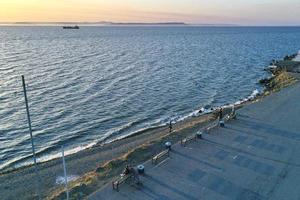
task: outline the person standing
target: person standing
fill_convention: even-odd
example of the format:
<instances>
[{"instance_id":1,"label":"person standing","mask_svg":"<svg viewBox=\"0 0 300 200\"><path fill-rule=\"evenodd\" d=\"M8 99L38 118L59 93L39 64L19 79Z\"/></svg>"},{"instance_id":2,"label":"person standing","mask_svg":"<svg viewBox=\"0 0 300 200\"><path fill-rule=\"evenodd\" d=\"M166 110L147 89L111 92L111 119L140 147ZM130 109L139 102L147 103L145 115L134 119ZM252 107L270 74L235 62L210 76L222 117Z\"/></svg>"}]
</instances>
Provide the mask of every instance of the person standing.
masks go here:
<instances>
[{"instance_id":1,"label":"person standing","mask_svg":"<svg viewBox=\"0 0 300 200\"><path fill-rule=\"evenodd\" d=\"M221 106L219 113L219 120L222 120L223 116L223 108Z\"/></svg>"},{"instance_id":2,"label":"person standing","mask_svg":"<svg viewBox=\"0 0 300 200\"><path fill-rule=\"evenodd\" d=\"M173 132L172 131L172 120L170 120L169 125L169 133Z\"/></svg>"}]
</instances>

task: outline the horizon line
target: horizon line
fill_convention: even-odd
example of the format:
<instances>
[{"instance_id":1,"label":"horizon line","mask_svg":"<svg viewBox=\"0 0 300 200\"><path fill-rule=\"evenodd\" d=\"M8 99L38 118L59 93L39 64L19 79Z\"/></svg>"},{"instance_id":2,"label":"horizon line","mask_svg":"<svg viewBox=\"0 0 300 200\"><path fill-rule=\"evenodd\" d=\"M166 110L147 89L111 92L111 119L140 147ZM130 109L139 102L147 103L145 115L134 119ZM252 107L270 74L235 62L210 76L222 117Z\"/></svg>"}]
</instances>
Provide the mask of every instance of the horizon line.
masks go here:
<instances>
[{"instance_id":1,"label":"horizon line","mask_svg":"<svg viewBox=\"0 0 300 200\"><path fill-rule=\"evenodd\" d=\"M98 26L96 25L103 26L112 26L133 25L131 26L138 25L142 25L146 26L149 25L153 25L178 26L224 26L231 27L229 26L236 27L300 27L300 23L299 25L288 25L276 24L278 25L272 24L259 24L255 25L243 24L218 23L192 23L171 21L161 22L122 22L100 21L90 21L92 22L81 21L75 22L77 21L69 21L71 22L65 21L49 22L27 21L5 22L1 22L0 20L0 26L7 25L25 26L36 25L41 25L39 26L47 25L51 25L56 26L69 24L74 25L79 24L77 25L90 26Z\"/></svg>"}]
</instances>

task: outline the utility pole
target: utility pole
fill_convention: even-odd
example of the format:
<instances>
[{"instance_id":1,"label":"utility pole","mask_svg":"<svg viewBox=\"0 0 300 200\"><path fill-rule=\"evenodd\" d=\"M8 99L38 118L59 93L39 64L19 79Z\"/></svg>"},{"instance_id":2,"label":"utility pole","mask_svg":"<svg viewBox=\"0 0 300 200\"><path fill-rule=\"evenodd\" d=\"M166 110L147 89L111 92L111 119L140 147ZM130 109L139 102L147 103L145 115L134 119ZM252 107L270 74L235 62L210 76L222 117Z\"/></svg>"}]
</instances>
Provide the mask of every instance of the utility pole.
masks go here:
<instances>
[{"instance_id":1,"label":"utility pole","mask_svg":"<svg viewBox=\"0 0 300 200\"><path fill-rule=\"evenodd\" d=\"M69 200L69 193L68 186L67 173L65 161L64 151L64 147L63 146L61 147L62 151L62 158L63 162L64 174L65 184L66 190L67 200Z\"/></svg>"},{"instance_id":2,"label":"utility pole","mask_svg":"<svg viewBox=\"0 0 300 200\"><path fill-rule=\"evenodd\" d=\"M38 192L37 190L39 200L41 200L41 196L40 185L39 181L40 179L37 166L36 156L34 144L32 133L31 119L30 116L28 102L26 88L25 79L23 74L22 76L22 80L24 95L26 107L28 123L29 130L31 141L33 155L33 159L35 168L35 172L37 177L36 181L37 187Z\"/></svg>"}]
</instances>

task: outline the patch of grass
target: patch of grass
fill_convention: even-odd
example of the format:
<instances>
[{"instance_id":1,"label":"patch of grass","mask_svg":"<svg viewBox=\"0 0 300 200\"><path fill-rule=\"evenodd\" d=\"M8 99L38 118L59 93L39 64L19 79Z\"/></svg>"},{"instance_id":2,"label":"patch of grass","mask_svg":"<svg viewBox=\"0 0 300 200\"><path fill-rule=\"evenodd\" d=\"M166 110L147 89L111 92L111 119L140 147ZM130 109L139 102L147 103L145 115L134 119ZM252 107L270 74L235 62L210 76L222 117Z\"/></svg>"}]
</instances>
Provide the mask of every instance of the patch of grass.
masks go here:
<instances>
[{"instance_id":1,"label":"patch of grass","mask_svg":"<svg viewBox=\"0 0 300 200\"><path fill-rule=\"evenodd\" d=\"M280 71L273 77L272 77L266 85L267 89L270 91L275 92L296 82L297 80L287 72L285 71Z\"/></svg>"}]
</instances>

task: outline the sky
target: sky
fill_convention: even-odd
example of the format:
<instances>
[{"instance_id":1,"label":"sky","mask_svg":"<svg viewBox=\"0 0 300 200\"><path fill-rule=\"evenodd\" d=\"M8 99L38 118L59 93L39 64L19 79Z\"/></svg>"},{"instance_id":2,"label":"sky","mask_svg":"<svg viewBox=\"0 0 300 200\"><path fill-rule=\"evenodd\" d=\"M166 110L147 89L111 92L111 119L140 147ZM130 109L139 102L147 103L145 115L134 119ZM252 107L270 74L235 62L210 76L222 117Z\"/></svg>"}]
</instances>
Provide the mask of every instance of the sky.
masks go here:
<instances>
[{"instance_id":1,"label":"sky","mask_svg":"<svg viewBox=\"0 0 300 200\"><path fill-rule=\"evenodd\" d=\"M300 0L0 0L0 22L95 22L102 21L125 22L143 22L147 23L158 22L182 22L196 24L224 24L247 25L300 25Z\"/></svg>"}]
</instances>

